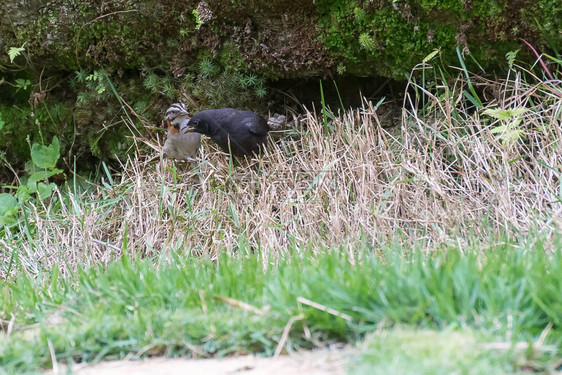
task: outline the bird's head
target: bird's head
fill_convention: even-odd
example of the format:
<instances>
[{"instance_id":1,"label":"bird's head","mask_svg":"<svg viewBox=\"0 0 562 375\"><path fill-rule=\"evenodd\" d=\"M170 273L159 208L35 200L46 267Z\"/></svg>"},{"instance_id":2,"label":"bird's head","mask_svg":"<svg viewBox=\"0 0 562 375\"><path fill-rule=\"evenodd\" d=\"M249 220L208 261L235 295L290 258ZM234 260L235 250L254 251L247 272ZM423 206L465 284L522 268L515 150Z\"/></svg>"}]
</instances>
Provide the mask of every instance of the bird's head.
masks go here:
<instances>
[{"instance_id":1,"label":"bird's head","mask_svg":"<svg viewBox=\"0 0 562 375\"><path fill-rule=\"evenodd\" d=\"M189 122L189 114L186 107L184 103L173 103L167 110L165 119L168 126L171 132L176 133L180 132L185 133L185 129L186 129Z\"/></svg>"},{"instance_id":2,"label":"bird's head","mask_svg":"<svg viewBox=\"0 0 562 375\"><path fill-rule=\"evenodd\" d=\"M216 133L219 127L215 125L213 121L203 114L204 111L199 113L192 117L190 121L186 125L185 132L195 132L206 135L210 136Z\"/></svg>"}]
</instances>

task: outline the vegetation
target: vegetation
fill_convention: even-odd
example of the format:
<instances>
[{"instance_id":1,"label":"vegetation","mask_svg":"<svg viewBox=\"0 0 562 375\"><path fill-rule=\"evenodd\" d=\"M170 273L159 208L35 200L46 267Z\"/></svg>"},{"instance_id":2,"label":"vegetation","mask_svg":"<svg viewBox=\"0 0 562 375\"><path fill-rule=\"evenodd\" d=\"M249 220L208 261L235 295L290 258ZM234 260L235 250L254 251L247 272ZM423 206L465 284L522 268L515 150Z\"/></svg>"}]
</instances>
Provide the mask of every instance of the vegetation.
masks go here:
<instances>
[{"instance_id":1,"label":"vegetation","mask_svg":"<svg viewBox=\"0 0 562 375\"><path fill-rule=\"evenodd\" d=\"M504 54L518 47L518 38L536 38L539 34L547 47L556 50L560 48L560 36L556 37L554 29L562 27L560 18L548 11L554 4L548 0L533 5L504 1L481 2L418 0L359 3L351 0L332 1L324 0L316 2L319 15L320 37L326 48L340 60L339 70L350 74L369 75L375 74L401 79L433 49L442 50L441 59L444 65L448 66L456 61L455 48L459 46L469 60L471 70L505 67ZM529 51L525 51L526 56L533 56Z\"/></svg>"},{"instance_id":2,"label":"vegetation","mask_svg":"<svg viewBox=\"0 0 562 375\"><path fill-rule=\"evenodd\" d=\"M384 329L368 336L362 346L362 354L357 362L351 365L349 373L354 374L375 374L379 375L391 373L410 374L449 374L453 373L474 374L501 374L535 372L550 373L554 371L555 366L541 364L541 360L531 359L524 354L523 350L535 351L535 354L544 359L545 354L554 349L543 345L539 342L532 343L520 342L516 344L503 341L495 342L490 342L490 335L482 331L476 332L467 328L455 329L447 328L441 331L399 327L391 329ZM519 350L510 349L518 346Z\"/></svg>"},{"instance_id":3,"label":"vegetation","mask_svg":"<svg viewBox=\"0 0 562 375\"><path fill-rule=\"evenodd\" d=\"M22 203L13 226L3 229L8 247L14 249L37 269L50 268L53 263L73 265L107 262L119 256L124 245L135 253L151 255L172 247L216 256L224 248L234 253L242 239L255 250L284 255L291 246L312 243L329 249L338 242L351 253L356 242L367 239L373 248L394 239L406 244L423 237L428 248L476 238L486 242L490 236L506 235L515 239L533 230L548 233L555 231L560 201L560 135L559 117L560 93L556 82L546 81L530 71L512 70L503 82L484 81L461 73L456 82L448 84L438 68L421 65L407 92L401 129L390 131L382 128L377 106L367 101L362 108L335 115L329 108L324 108L320 117L310 111L287 135L272 145L260 161L242 165L227 163L221 154L213 153L196 165L183 167L153 158L159 138L136 138L134 148L140 152L150 151L127 160L117 172L106 165L98 171L97 182L93 183L75 173L49 199L39 199L31 208ZM478 97L492 94L495 100L485 106ZM32 234L21 244L20 233Z\"/></svg>"},{"instance_id":4,"label":"vegetation","mask_svg":"<svg viewBox=\"0 0 562 375\"><path fill-rule=\"evenodd\" d=\"M364 245L357 244L354 254L347 254L336 247L332 249L315 247L316 257L299 247L285 257L268 257L263 253L254 255L248 244L241 241L237 258L224 254L214 261L195 258L184 253L164 252L150 259L141 260L125 256L108 266L98 265L86 270L82 268L66 276L61 275L64 265L36 274L24 264L18 264L18 274L6 281L0 293L3 308L4 332L0 341L0 366L8 373L22 373L52 366L54 360L70 364L107 358L134 358L156 355L205 357L251 351L272 355L277 351L311 347L335 340L353 340L375 330L401 323L451 331L444 335L461 337L467 346L477 341L491 346L487 349L467 348L463 357L453 357L444 362L442 357L433 356L432 370L476 366L479 374L484 364L496 369L501 364L502 373L515 373L524 366L552 371L561 346L559 289L562 284L562 257L560 252L549 253L543 240L534 236L525 245L501 241L486 248L448 248L432 256L410 247L379 247L377 255ZM387 360L396 355L398 341L405 335L414 335L432 351L447 350L439 333L417 334L408 329L399 335L391 330L383 342L371 338L362 368L395 366ZM492 350L502 356L491 361L483 354ZM454 332L468 325L479 333L472 333ZM369 354L374 352L387 361L378 361ZM554 245L559 249L562 244L557 236ZM416 348L416 341L408 340L406 344ZM289 337L283 338L284 328L289 329ZM410 355L419 359L422 355L408 351ZM437 335L431 346L426 340ZM401 366L412 366L411 362L402 362ZM456 338L453 345L464 345Z\"/></svg>"},{"instance_id":5,"label":"vegetation","mask_svg":"<svg viewBox=\"0 0 562 375\"><path fill-rule=\"evenodd\" d=\"M296 125L276 139L258 161L228 160L209 143L205 143L205 157L195 163L173 163L144 150L160 150L159 138L132 137L131 144L138 152L116 171L102 162L96 175L85 178L74 170L65 182L52 185L60 155L59 140L54 137L28 143L32 162L26 175L0 196L0 240L1 304L0 366L5 373L34 373L45 367L111 358L135 358L158 355L218 356L250 351L268 355L326 344L332 341L363 342L362 353L351 373L385 373L389 368L448 373L453 367L472 372L515 373L530 369L546 372L558 371L562 339L561 326L562 246L560 234L562 142L560 122L561 93L557 70L540 63L532 71L519 67L516 52L507 58L511 69L499 83L470 74L459 50L461 71L454 81L439 65L428 65L438 54L429 55L413 72L405 95L400 129L383 129L380 106L365 99L363 108L335 111L328 107L294 118ZM75 78L102 96L108 90L130 116L125 121L134 130L135 111L124 102L118 86L94 73ZM400 351L400 365L381 361ZM249 74L240 81L249 86L259 83ZM210 65L204 67L210 77L221 74ZM455 347L469 347L463 355L451 352ZM541 56L557 64L558 58Z\"/></svg>"}]
</instances>

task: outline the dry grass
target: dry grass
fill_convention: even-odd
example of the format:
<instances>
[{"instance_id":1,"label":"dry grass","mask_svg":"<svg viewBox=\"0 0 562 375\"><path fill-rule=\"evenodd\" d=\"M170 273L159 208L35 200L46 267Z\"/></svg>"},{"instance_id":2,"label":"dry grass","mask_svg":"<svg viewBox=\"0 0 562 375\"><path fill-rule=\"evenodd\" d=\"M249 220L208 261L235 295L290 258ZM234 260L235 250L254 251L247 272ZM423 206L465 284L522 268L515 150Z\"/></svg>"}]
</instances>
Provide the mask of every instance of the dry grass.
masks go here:
<instances>
[{"instance_id":1,"label":"dry grass","mask_svg":"<svg viewBox=\"0 0 562 375\"><path fill-rule=\"evenodd\" d=\"M486 108L528 108L519 127L524 133L512 142L503 142L492 131L502 122L484 114L484 109L470 108L463 95L466 82L460 79L453 85L439 86L431 93L418 86L426 95L425 117L421 116L415 97L406 94L401 129L386 130L381 127L377 111L371 103L333 119L331 132L326 137L323 119L308 111L297 128L298 136L288 135L273 143L260 160L231 165L222 153L212 152L213 146L206 142L204 159L199 165L178 163L154 158L153 154L129 160L124 164L122 172L86 193L73 192L72 186L58 193L58 199L30 211L29 217L0 242L0 247L16 250L25 267L34 272L58 262L63 269L78 264L107 263L125 251L135 254L149 255L174 249L183 249L193 255L216 257L219 252L256 251L273 256L295 250L303 252L337 246L352 253L359 240L374 247L392 240L408 243L422 242L429 251L444 243L465 243L472 239L488 239L490 235L508 234L518 236L534 230L550 233L560 229L562 212L560 171L562 164L562 98L559 82L528 85L517 74L501 83L485 82L496 94ZM10 252L3 251L2 262L9 264Z\"/></svg>"}]
</instances>

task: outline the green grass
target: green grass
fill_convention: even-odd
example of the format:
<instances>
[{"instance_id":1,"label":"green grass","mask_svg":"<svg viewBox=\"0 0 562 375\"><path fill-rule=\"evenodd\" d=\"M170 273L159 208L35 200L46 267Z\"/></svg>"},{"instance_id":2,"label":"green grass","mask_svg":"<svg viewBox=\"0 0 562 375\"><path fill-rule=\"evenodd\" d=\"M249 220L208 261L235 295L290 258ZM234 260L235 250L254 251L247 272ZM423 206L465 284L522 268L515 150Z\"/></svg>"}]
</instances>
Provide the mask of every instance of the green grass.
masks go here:
<instances>
[{"instance_id":1,"label":"green grass","mask_svg":"<svg viewBox=\"0 0 562 375\"><path fill-rule=\"evenodd\" d=\"M562 349L562 252L562 238L555 238L554 252L544 251L542 242L536 239L525 244L500 243L492 246L468 249L449 248L430 255L411 248L386 248L376 255L359 245L354 260L337 250L321 252L318 256L301 256L296 251L290 256L269 260L256 256L236 257L224 255L213 261L173 254L162 254L153 259L131 259L125 256L108 266L82 270L63 276L56 270L28 276L21 267L17 275L2 282L0 297L3 333L0 337L0 373L31 373L52 365L53 355L62 363L154 355L182 356L189 355L223 355L249 351L272 355L281 341L282 332L291 317L299 317L292 325L288 341L281 344L286 351L301 347L308 348L330 340L354 342L383 326L391 326L397 323L428 329L449 329L444 335L467 335L459 331L468 327L486 340L501 342L512 352L518 342L538 342L542 332L549 332L545 342L522 354L527 361L536 361L539 352L545 365ZM397 346L401 336L393 336L388 347L370 337L366 343L373 347L365 352L357 368L358 373L371 365L371 358L391 358L384 351ZM439 332L436 339L426 342L436 352L447 349ZM511 356L502 363L509 364L506 373L517 371L519 365ZM461 360L448 359L460 366L471 365L470 356ZM383 369L393 363L377 360L378 368ZM314 308L299 296L324 306ZM423 342L423 333L407 332ZM440 356L427 353L438 362ZM466 340L476 340L471 333ZM480 351L472 353L479 359Z\"/></svg>"},{"instance_id":2,"label":"green grass","mask_svg":"<svg viewBox=\"0 0 562 375\"><path fill-rule=\"evenodd\" d=\"M513 373L518 362L518 356L514 352L507 350L489 350L486 341L490 339L485 334L466 329L437 331L425 329L421 330L399 327L395 329L384 330L368 336L364 343L358 360L352 364L349 372L356 375L379 375L386 374L419 375L480 374L504 374Z\"/></svg>"}]
</instances>

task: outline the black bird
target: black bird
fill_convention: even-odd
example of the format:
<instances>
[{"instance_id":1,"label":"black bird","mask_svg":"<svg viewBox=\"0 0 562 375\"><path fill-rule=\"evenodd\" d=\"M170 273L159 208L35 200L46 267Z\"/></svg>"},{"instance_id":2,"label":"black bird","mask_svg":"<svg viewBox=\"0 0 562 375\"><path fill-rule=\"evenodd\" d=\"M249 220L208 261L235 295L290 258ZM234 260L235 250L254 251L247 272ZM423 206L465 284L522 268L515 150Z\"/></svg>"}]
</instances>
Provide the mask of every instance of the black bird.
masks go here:
<instances>
[{"instance_id":1,"label":"black bird","mask_svg":"<svg viewBox=\"0 0 562 375\"><path fill-rule=\"evenodd\" d=\"M262 117L251 111L246 111L230 108L221 108L223 109L205 110L200 112L193 116L189 122L186 132L196 132L208 136L226 152L236 156L242 156L254 154L258 154L267 144L267 135L270 129L266 120Z\"/></svg>"}]
</instances>

